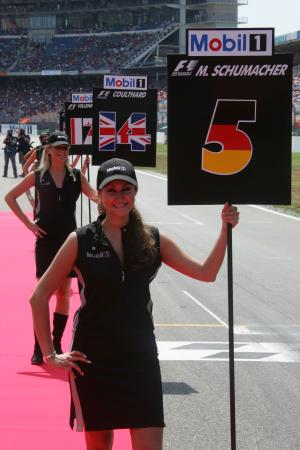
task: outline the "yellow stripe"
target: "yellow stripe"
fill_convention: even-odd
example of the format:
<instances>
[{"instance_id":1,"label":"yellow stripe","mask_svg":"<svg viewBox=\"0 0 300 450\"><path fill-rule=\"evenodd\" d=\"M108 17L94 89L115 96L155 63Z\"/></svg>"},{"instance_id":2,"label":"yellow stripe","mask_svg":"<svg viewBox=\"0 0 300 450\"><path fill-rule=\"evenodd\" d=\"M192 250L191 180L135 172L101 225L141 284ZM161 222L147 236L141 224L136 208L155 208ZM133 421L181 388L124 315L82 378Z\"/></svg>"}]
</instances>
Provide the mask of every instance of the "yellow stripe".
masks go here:
<instances>
[{"instance_id":1,"label":"yellow stripe","mask_svg":"<svg viewBox=\"0 0 300 450\"><path fill-rule=\"evenodd\" d=\"M224 150L220 152L213 152L203 149L202 156L202 169L211 173L227 175L237 173L247 166L252 157L252 153L251 149L241 150Z\"/></svg>"}]
</instances>

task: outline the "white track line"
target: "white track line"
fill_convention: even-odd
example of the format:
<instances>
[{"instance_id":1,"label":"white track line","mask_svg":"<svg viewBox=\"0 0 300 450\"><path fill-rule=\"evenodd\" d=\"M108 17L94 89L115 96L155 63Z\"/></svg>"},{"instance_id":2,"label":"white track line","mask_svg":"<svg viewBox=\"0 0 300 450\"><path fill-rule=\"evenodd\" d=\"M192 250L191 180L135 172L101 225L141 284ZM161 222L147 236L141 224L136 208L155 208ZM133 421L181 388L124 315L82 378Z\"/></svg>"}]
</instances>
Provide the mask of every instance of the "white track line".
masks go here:
<instances>
[{"instance_id":1,"label":"white track line","mask_svg":"<svg viewBox=\"0 0 300 450\"><path fill-rule=\"evenodd\" d=\"M254 208L259 209L266 212L284 217L290 219L298 221L300 221L300 217L298 217L279 212L257 205L249 204L247 206L253 207ZM167 177L157 175L153 173L139 170L136 171L139 173L149 176L165 181L167 181Z\"/></svg>"},{"instance_id":2,"label":"white track line","mask_svg":"<svg viewBox=\"0 0 300 450\"><path fill-rule=\"evenodd\" d=\"M273 214L277 215L294 220L299 221L300 221L300 217L298 217L290 215L276 211L272 210L268 208L263 207L256 205L249 204L248 206Z\"/></svg>"},{"instance_id":3,"label":"white track line","mask_svg":"<svg viewBox=\"0 0 300 450\"><path fill-rule=\"evenodd\" d=\"M199 306L201 307L214 318L220 323L228 329L228 325L221 319L206 307L200 302L196 299L188 292L185 290L181 291L192 300Z\"/></svg>"},{"instance_id":4,"label":"white track line","mask_svg":"<svg viewBox=\"0 0 300 450\"><path fill-rule=\"evenodd\" d=\"M151 172L148 172L140 170L137 169L136 172L141 174L149 176L155 178L165 181L167 181L167 177L161 176L163 175L158 175Z\"/></svg>"}]
</instances>

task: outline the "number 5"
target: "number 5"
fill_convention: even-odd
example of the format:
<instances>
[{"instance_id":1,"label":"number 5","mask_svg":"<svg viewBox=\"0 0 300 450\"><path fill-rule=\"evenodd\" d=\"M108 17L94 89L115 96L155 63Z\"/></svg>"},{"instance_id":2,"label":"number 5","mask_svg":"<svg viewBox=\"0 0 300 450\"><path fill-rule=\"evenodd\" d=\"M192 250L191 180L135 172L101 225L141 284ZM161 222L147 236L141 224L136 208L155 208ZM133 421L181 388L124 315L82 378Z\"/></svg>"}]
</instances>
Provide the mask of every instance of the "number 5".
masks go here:
<instances>
[{"instance_id":1,"label":"number 5","mask_svg":"<svg viewBox=\"0 0 300 450\"><path fill-rule=\"evenodd\" d=\"M202 170L211 173L219 175L231 175L242 171L249 163L252 157L253 149L252 143L248 135L243 131L239 129L240 122L256 122L256 100L218 99L216 103L212 118L206 139L202 149ZM212 144L219 144L222 148L218 151L212 151L207 148Z\"/></svg>"}]
</instances>

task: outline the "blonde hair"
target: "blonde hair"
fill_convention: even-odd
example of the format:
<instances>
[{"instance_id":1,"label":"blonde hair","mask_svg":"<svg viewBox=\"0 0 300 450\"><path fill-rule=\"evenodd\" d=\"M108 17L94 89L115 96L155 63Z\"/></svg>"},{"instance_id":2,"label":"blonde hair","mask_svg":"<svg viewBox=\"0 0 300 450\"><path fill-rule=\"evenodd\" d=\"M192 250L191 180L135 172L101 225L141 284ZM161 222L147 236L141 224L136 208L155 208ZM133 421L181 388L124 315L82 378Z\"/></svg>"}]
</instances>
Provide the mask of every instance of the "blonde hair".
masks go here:
<instances>
[{"instance_id":1,"label":"blonde hair","mask_svg":"<svg viewBox=\"0 0 300 450\"><path fill-rule=\"evenodd\" d=\"M42 155L38 169L39 170L41 171L40 175L40 179L42 179L45 173L51 166L51 160L50 156L47 151L49 147L53 147L50 145L46 145L42 153ZM71 165L69 163L69 159L67 159L65 163L65 165L71 176L72 175L74 177L73 169Z\"/></svg>"},{"instance_id":2,"label":"blonde hair","mask_svg":"<svg viewBox=\"0 0 300 450\"><path fill-rule=\"evenodd\" d=\"M142 216L135 206L129 214L129 221L127 227L128 248L130 248L130 252L128 252L128 264L132 270L138 270L153 263L158 254L158 250L156 246L156 242L151 232L151 228L147 225L144 224ZM106 212L101 200L98 205L98 209L101 221L105 218Z\"/></svg>"}]
</instances>

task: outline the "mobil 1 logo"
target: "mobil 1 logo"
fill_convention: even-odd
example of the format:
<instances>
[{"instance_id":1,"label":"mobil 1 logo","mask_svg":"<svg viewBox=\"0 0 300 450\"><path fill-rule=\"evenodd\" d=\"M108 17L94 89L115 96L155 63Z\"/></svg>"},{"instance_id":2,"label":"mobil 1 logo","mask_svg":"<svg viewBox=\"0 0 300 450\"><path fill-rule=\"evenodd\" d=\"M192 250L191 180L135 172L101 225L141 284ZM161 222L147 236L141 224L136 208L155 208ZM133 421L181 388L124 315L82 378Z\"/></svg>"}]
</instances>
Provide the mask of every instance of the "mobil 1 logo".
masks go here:
<instances>
[{"instance_id":1,"label":"mobil 1 logo","mask_svg":"<svg viewBox=\"0 0 300 450\"><path fill-rule=\"evenodd\" d=\"M274 29L225 29L191 29L187 30L187 55L191 57L198 56L212 56L216 57L221 56L269 56L273 55L274 37Z\"/></svg>"}]
</instances>

